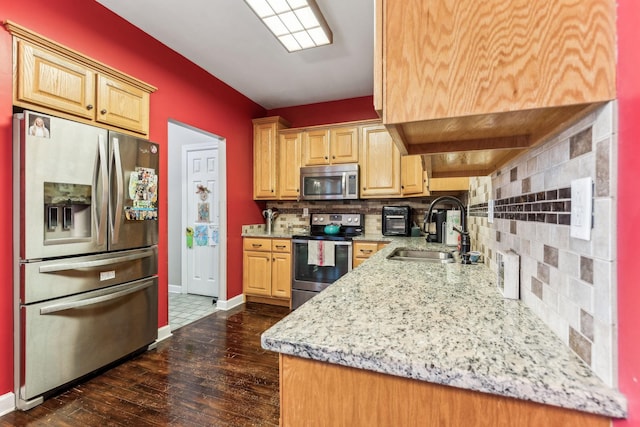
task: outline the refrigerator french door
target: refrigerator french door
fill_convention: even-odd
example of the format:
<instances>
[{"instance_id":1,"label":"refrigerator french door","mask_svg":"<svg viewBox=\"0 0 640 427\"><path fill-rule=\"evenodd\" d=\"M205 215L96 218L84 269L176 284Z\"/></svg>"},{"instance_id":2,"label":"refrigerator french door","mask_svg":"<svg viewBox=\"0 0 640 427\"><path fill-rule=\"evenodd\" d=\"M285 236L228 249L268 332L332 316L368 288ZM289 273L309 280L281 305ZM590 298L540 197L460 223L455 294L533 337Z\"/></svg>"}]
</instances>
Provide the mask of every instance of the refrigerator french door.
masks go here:
<instances>
[{"instance_id":1,"label":"refrigerator french door","mask_svg":"<svg viewBox=\"0 0 640 427\"><path fill-rule=\"evenodd\" d=\"M127 135L31 111L14 114L14 248L16 268L14 288L15 301L16 395L18 409L28 409L42 402L44 397L81 377L148 346L157 338L157 280L158 190L159 150L157 144Z\"/></svg>"}]
</instances>

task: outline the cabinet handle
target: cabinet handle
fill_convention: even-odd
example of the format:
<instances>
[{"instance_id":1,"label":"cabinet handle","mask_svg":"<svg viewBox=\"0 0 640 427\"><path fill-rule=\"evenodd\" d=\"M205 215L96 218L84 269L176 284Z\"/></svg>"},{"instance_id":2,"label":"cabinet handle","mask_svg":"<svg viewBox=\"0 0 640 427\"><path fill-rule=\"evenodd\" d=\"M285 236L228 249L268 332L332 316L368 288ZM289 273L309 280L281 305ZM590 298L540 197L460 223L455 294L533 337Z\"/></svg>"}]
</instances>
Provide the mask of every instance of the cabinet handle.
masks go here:
<instances>
[{"instance_id":1,"label":"cabinet handle","mask_svg":"<svg viewBox=\"0 0 640 427\"><path fill-rule=\"evenodd\" d=\"M332 160L333 159L337 158L334 156L336 155L332 156Z\"/></svg>"},{"instance_id":2,"label":"cabinet handle","mask_svg":"<svg viewBox=\"0 0 640 427\"><path fill-rule=\"evenodd\" d=\"M91 110L95 107L94 106L90 104L86 106L86 109L90 111Z\"/></svg>"},{"instance_id":3,"label":"cabinet handle","mask_svg":"<svg viewBox=\"0 0 640 427\"><path fill-rule=\"evenodd\" d=\"M272 258L272 262L275 262L277 260L274 258Z\"/></svg>"},{"instance_id":4,"label":"cabinet handle","mask_svg":"<svg viewBox=\"0 0 640 427\"><path fill-rule=\"evenodd\" d=\"M251 245L255 248L261 247L263 245L261 244L255 244L255 243Z\"/></svg>"},{"instance_id":5,"label":"cabinet handle","mask_svg":"<svg viewBox=\"0 0 640 427\"><path fill-rule=\"evenodd\" d=\"M373 253L372 252L372 250L368 250L360 249L360 252L367 254Z\"/></svg>"},{"instance_id":6,"label":"cabinet handle","mask_svg":"<svg viewBox=\"0 0 640 427\"><path fill-rule=\"evenodd\" d=\"M275 192L274 191L274 189L271 189L271 193Z\"/></svg>"},{"instance_id":7,"label":"cabinet handle","mask_svg":"<svg viewBox=\"0 0 640 427\"><path fill-rule=\"evenodd\" d=\"M328 160L328 156L324 156L324 159L327 160Z\"/></svg>"},{"instance_id":8,"label":"cabinet handle","mask_svg":"<svg viewBox=\"0 0 640 427\"><path fill-rule=\"evenodd\" d=\"M402 184L401 189L404 189L404 185L403 186Z\"/></svg>"},{"instance_id":9,"label":"cabinet handle","mask_svg":"<svg viewBox=\"0 0 640 427\"><path fill-rule=\"evenodd\" d=\"M279 249L283 249L287 246L285 245L276 245L276 248Z\"/></svg>"},{"instance_id":10,"label":"cabinet handle","mask_svg":"<svg viewBox=\"0 0 640 427\"><path fill-rule=\"evenodd\" d=\"M105 109L103 109L99 112L103 115L107 114L107 110Z\"/></svg>"}]
</instances>

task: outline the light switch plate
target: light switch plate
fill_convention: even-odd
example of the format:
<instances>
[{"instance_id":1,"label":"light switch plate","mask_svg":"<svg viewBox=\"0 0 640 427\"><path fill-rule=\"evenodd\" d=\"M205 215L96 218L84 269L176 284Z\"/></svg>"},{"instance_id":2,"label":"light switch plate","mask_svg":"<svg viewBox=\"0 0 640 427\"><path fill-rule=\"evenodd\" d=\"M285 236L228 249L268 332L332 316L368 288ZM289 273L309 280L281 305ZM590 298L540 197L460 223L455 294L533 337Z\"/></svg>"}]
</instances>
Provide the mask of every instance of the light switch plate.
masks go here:
<instances>
[{"instance_id":1,"label":"light switch plate","mask_svg":"<svg viewBox=\"0 0 640 427\"><path fill-rule=\"evenodd\" d=\"M304 206L303 211L302 217L308 217L309 215L309 210L306 206L305 208Z\"/></svg>"},{"instance_id":2,"label":"light switch plate","mask_svg":"<svg viewBox=\"0 0 640 427\"><path fill-rule=\"evenodd\" d=\"M593 201L593 183L591 177L573 180L571 181L571 217L570 236L576 238L584 240L590 240L591 236Z\"/></svg>"}]
</instances>

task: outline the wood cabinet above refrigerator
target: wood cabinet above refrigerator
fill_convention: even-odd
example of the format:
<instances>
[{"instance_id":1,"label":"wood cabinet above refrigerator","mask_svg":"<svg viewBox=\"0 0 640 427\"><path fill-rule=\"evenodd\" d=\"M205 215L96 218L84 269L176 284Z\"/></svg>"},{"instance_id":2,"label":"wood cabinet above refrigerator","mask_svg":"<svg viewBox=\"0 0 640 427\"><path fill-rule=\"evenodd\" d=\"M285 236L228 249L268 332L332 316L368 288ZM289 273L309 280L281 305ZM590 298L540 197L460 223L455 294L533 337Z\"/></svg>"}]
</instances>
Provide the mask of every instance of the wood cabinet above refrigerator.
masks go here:
<instances>
[{"instance_id":1,"label":"wood cabinet above refrigerator","mask_svg":"<svg viewBox=\"0 0 640 427\"><path fill-rule=\"evenodd\" d=\"M14 77L13 104L19 107L33 109L78 121L139 136L149 136L150 93L154 92L156 88L74 51L7 20L4 25L14 37Z\"/></svg>"},{"instance_id":2,"label":"wood cabinet above refrigerator","mask_svg":"<svg viewBox=\"0 0 640 427\"><path fill-rule=\"evenodd\" d=\"M605 102L615 98L615 0L545 0L433 1L409 0L402 2L376 0L376 18L374 84L374 105L403 153L432 155L432 177L486 175L520 152L545 140ZM460 153L459 157L442 154Z\"/></svg>"}]
</instances>

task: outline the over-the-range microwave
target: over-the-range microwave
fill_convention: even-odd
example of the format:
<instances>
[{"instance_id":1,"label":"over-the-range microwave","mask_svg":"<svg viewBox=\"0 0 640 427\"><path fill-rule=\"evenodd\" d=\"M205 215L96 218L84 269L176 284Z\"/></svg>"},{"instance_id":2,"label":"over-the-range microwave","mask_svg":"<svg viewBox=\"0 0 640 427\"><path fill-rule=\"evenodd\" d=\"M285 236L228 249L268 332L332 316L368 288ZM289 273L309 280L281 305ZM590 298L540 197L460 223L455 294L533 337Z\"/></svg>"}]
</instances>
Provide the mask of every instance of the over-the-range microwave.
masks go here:
<instances>
[{"instance_id":1,"label":"over-the-range microwave","mask_svg":"<svg viewBox=\"0 0 640 427\"><path fill-rule=\"evenodd\" d=\"M339 200L358 199L359 185L359 168L357 163L345 164L325 166L316 166L302 167L300 170L300 185L301 191L300 198L303 200Z\"/></svg>"}]
</instances>

